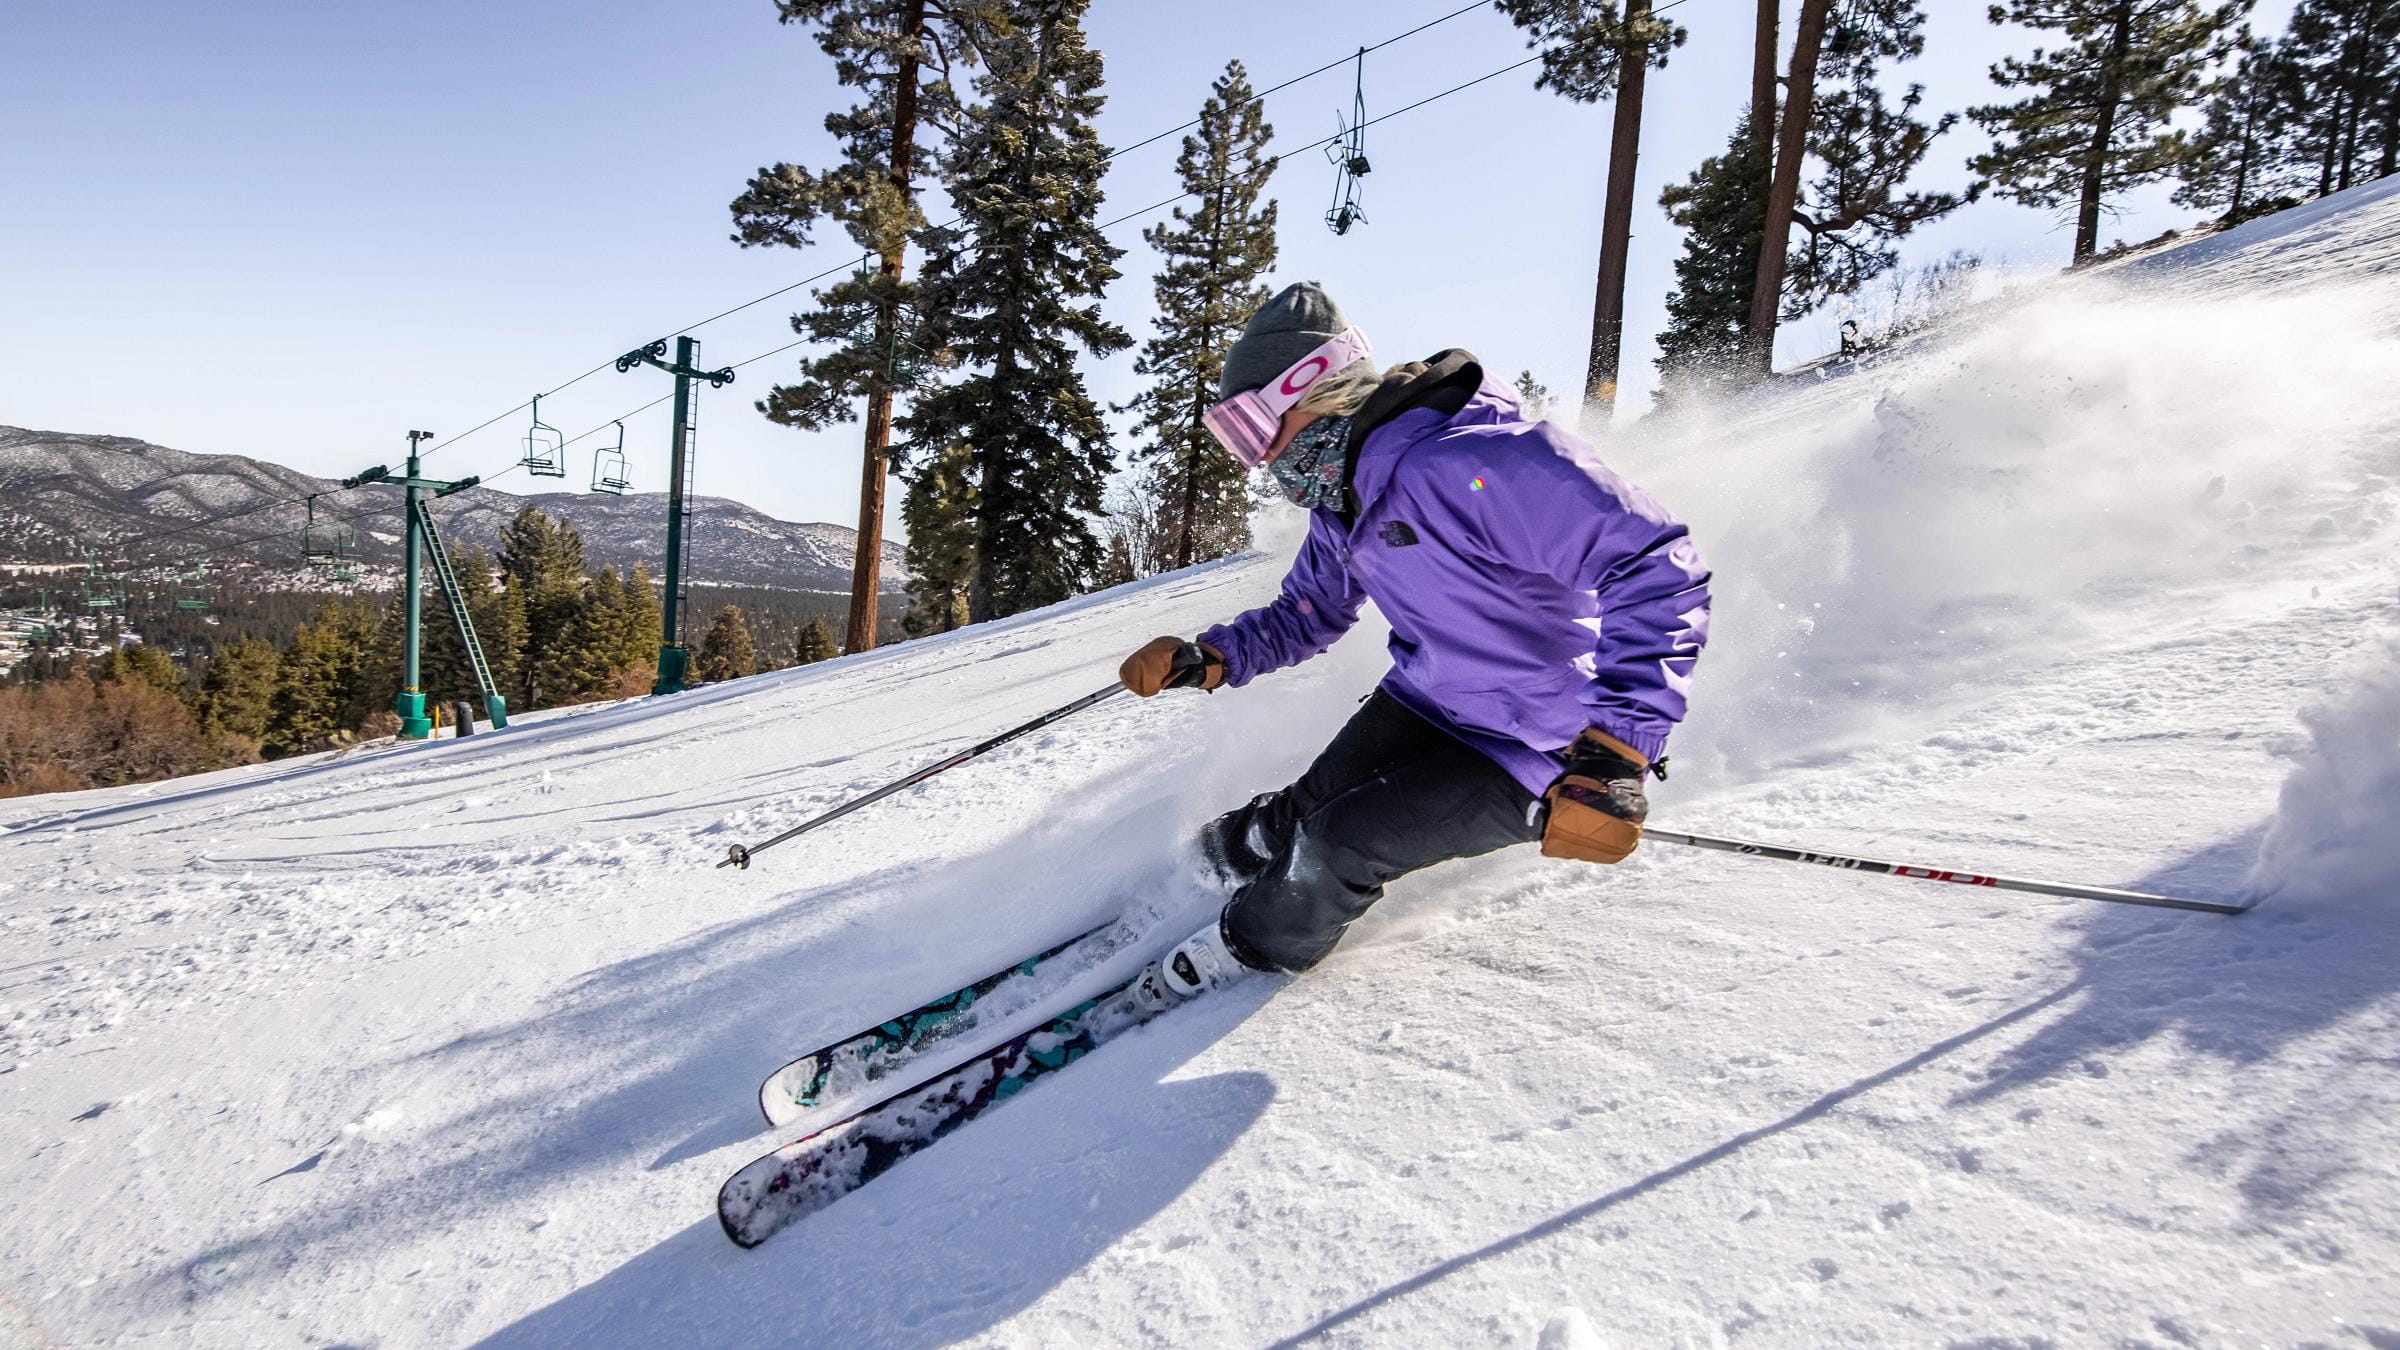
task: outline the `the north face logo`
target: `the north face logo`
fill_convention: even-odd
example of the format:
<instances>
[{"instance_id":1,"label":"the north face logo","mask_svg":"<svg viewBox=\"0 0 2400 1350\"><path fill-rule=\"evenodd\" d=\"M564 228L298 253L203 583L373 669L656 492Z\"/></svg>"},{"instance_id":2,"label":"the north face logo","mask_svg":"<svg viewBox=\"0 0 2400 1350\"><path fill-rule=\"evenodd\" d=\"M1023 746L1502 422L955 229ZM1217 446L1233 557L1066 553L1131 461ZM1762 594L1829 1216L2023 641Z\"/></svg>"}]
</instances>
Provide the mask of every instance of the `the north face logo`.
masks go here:
<instances>
[{"instance_id":1,"label":"the north face logo","mask_svg":"<svg viewBox=\"0 0 2400 1350\"><path fill-rule=\"evenodd\" d=\"M1404 522L1395 520L1384 525L1379 532L1380 538L1387 544L1394 547L1416 545L1420 541L1412 528Z\"/></svg>"}]
</instances>

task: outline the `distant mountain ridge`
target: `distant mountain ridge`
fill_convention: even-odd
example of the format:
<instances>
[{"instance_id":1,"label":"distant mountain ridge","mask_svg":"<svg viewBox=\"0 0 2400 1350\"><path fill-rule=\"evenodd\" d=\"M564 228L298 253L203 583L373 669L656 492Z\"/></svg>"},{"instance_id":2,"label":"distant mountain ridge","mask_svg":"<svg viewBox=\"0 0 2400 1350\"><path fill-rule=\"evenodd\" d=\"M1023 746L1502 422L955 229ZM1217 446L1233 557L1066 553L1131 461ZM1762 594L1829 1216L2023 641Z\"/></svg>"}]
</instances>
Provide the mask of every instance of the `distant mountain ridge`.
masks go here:
<instances>
[{"instance_id":1,"label":"distant mountain ridge","mask_svg":"<svg viewBox=\"0 0 2400 1350\"><path fill-rule=\"evenodd\" d=\"M221 561L244 559L271 566L298 563L307 510L299 498L318 492L317 520L339 519L356 530L361 561L388 566L401 562L402 495L395 488L370 486L344 492L338 483L243 455L188 453L130 437L51 432L0 425L0 561L79 562L88 546L116 564L164 566L204 552ZM727 498L696 496L686 555L691 579L697 583L847 593L856 543L855 530L832 523L783 521ZM479 486L432 503L433 514L448 540L492 550L508 522L527 504L574 525L592 564L663 566L667 512L665 493L608 494L564 491L520 495ZM895 591L906 579L900 547L887 541L883 546L883 587Z\"/></svg>"}]
</instances>

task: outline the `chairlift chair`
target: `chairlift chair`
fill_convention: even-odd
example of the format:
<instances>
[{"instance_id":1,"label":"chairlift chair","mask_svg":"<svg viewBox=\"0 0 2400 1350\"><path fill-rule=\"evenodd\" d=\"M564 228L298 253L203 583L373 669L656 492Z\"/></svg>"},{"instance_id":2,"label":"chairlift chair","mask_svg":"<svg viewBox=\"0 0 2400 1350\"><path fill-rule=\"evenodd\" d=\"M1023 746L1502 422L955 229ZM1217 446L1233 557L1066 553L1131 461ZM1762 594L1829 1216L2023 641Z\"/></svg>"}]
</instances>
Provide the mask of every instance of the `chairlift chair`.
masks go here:
<instances>
[{"instance_id":1,"label":"chairlift chair","mask_svg":"<svg viewBox=\"0 0 2400 1350\"><path fill-rule=\"evenodd\" d=\"M560 432L542 421L539 416L539 394L533 397L533 422L524 439L525 451L520 463L532 475L562 478L566 476L563 457L564 438Z\"/></svg>"},{"instance_id":2,"label":"chairlift chair","mask_svg":"<svg viewBox=\"0 0 2400 1350\"><path fill-rule=\"evenodd\" d=\"M592 491L621 496L629 487L628 466L624 450L624 428L621 420L616 422L617 438L615 447L603 447L595 450Z\"/></svg>"},{"instance_id":3,"label":"chairlift chair","mask_svg":"<svg viewBox=\"0 0 2400 1350\"><path fill-rule=\"evenodd\" d=\"M304 524L302 543L302 558L304 565L317 568L327 567L337 561L336 531L341 528L336 522L318 523L315 519L316 494L310 494L306 500L307 515Z\"/></svg>"},{"instance_id":4,"label":"chairlift chair","mask_svg":"<svg viewBox=\"0 0 2400 1350\"><path fill-rule=\"evenodd\" d=\"M126 596L122 576L102 568L97 551L86 549L85 575L80 584L80 599L84 609L93 612L123 608Z\"/></svg>"},{"instance_id":5,"label":"chairlift chair","mask_svg":"<svg viewBox=\"0 0 2400 1350\"><path fill-rule=\"evenodd\" d=\"M358 543L356 530L349 525L336 522L330 525L327 537L327 549L323 569L330 580L346 584L358 581L362 575L356 561Z\"/></svg>"},{"instance_id":6,"label":"chairlift chair","mask_svg":"<svg viewBox=\"0 0 2400 1350\"><path fill-rule=\"evenodd\" d=\"M193 559L190 570L178 575L174 590L173 607L180 611L205 611L211 608L211 594L205 565Z\"/></svg>"}]
</instances>

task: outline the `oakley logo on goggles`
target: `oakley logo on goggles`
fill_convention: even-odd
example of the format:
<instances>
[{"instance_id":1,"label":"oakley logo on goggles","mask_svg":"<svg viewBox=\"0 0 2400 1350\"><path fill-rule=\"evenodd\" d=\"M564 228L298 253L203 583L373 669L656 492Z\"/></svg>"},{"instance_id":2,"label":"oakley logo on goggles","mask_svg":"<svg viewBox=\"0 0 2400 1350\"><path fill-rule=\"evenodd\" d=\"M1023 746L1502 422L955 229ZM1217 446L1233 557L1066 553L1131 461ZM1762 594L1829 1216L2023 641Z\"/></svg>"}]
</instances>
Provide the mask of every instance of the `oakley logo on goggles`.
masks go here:
<instances>
[{"instance_id":1,"label":"oakley logo on goggles","mask_svg":"<svg viewBox=\"0 0 2400 1350\"><path fill-rule=\"evenodd\" d=\"M1264 462L1279 430L1281 417L1324 375L1372 357L1367 337L1357 328L1351 326L1307 355L1264 388L1240 393L1210 408L1203 416L1204 425L1226 451L1246 466L1255 468Z\"/></svg>"}]
</instances>

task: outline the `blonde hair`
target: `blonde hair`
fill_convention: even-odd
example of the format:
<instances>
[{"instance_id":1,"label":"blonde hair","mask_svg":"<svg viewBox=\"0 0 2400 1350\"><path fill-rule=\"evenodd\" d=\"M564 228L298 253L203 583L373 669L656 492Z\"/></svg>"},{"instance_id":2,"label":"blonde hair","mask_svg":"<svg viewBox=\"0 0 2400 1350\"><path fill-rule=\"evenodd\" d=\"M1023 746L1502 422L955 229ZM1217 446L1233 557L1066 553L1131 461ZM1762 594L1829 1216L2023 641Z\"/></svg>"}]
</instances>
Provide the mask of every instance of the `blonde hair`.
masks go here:
<instances>
[{"instance_id":1,"label":"blonde hair","mask_svg":"<svg viewBox=\"0 0 2400 1350\"><path fill-rule=\"evenodd\" d=\"M1302 396L1295 406L1301 412L1318 416L1347 416L1356 414L1380 385L1384 377L1369 360L1360 360L1319 378Z\"/></svg>"}]
</instances>

